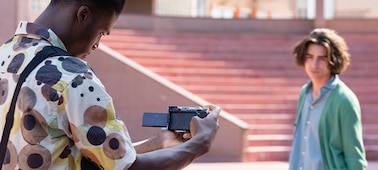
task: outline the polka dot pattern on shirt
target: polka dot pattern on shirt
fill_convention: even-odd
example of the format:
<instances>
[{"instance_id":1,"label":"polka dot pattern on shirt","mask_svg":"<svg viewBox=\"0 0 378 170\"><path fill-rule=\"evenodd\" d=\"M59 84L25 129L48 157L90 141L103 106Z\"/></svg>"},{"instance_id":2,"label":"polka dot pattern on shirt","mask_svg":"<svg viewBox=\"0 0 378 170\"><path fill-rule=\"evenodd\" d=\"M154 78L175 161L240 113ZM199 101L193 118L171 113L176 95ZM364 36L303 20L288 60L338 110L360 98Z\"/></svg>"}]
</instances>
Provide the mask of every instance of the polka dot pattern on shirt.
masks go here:
<instances>
[{"instance_id":1,"label":"polka dot pattern on shirt","mask_svg":"<svg viewBox=\"0 0 378 170\"><path fill-rule=\"evenodd\" d=\"M136 154L126 128L122 121L116 119L112 99L106 92L102 84L95 75L85 61L71 56L58 56L47 58L30 74L20 90L17 102L15 116L15 123L12 129L9 142L7 146L3 169L87 169L96 164L106 169L121 169L128 166L135 160ZM21 21L14 37L10 39L0 48L5 54L0 60L0 68L5 73L0 75L0 109L4 118L9 107L11 95L22 71L34 55L47 45L53 45L64 49L64 45L52 31L35 24ZM4 120L0 119L0 124L4 124Z\"/></svg>"}]
</instances>

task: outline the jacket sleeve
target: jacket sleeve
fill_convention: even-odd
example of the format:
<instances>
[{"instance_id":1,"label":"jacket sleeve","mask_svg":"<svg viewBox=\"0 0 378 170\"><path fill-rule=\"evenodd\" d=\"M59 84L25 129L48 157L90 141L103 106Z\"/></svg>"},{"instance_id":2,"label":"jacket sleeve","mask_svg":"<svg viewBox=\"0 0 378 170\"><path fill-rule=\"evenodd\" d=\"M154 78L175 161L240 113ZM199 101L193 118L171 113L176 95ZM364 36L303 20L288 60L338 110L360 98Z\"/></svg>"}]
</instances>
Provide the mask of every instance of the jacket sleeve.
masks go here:
<instances>
[{"instance_id":1,"label":"jacket sleeve","mask_svg":"<svg viewBox=\"0 0 378 170\"><path fill-rule=\"evenodd\" d=\"M362 134L361 111L359 101L353 92L345 85L341 84L333 90L328 99L319 124L319 140L322 153L323 163L326 169L362 170L366 169L367 163L365 156Z\"/></svg>"},{"instance_id":2,"label":"jacket sleeve","mask_svg":"<svg viewBox=\"0 0 378 170\"><path fill-rule=\"evenodd\" d=\"M362 129L361 112L360 105L358 100L356 96L352 93L346 95L341 97L341 101L343 101L340 107L340 124L342 144L344 152L345 162L347 166L347 169L354 170L359 170L366 169L367 163L365 156L365 151L363 141Z\"/></svg>"}]
</instances>

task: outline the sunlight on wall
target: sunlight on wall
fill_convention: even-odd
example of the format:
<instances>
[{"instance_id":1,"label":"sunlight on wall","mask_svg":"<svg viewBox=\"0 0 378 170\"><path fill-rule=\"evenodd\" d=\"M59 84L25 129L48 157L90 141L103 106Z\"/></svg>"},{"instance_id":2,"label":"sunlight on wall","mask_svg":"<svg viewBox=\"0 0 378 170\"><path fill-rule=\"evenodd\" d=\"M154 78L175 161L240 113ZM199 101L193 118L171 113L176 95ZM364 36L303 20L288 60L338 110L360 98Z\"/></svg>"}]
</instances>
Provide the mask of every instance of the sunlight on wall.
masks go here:
<instances>
[{"instance_id":1,"label":"sunlight on wall","mask_svg":"<svg viewBox=\"0 0 378 170\"><path fill-rule=\"evenodd\" d=\"M49 4L50 0L28 0L29 2L29 7L28 12L29 10L28 20L30 21L34 21L37 16L45 9L48 4Z\"/></svg>"},{"instance_id":2,"label":"sunlight on wall","mask_svg":"<svg viewBox=\"0 0 378 170\"><path fill-rule=\"evenodd\" d=\"M154 0L154 9L155 15L162 16L196 17L226 18L224 19L243 18L270 19L290 19L294 18L303 19L313 19L316 17L315 0L268 0L270 1L262 0L237 0ZM351 0L325 0L324 5L324 15L325 19L345 18L378 18L378 9L374 7L378 4L378 0L365 0L363 4L359 1ZM34 21L37 16L43 11L50 1L51 0L18 0L18 19L23 20Z\"/></svg>"}]
</instances>

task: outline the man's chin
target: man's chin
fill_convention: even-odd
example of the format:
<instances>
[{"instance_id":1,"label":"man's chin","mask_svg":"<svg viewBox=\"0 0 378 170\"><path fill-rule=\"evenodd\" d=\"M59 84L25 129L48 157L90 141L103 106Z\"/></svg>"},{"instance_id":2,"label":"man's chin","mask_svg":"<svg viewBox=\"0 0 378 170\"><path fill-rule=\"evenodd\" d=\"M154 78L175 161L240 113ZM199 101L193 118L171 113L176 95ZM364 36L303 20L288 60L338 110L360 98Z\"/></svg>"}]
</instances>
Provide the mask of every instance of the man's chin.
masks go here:
<instances>
[{"instance_id":1,"label":"man's chin","mask_svg":"<svg viewBox=\"0 0 378 170\"><path fill-rule=\"evenodd\" d=\"M89 54L88 52L88 54L84 54L77 58L79 58L85 60L86 58Z\"/></svg>"}]
</instances>

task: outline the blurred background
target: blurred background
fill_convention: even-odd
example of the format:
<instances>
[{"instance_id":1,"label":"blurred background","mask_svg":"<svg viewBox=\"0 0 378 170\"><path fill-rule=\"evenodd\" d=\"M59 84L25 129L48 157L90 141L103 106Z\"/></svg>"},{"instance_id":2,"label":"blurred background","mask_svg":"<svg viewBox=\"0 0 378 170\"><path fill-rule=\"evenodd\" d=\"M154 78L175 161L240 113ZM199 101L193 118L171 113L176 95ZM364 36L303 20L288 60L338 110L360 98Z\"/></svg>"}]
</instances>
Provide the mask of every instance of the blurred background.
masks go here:
<instances>
[{"instance_id":1,"label":"blurred background","mask_svg":"<svg viewBox=\"0 0 378 170\"><path fill-rule=\"evenodd\" d=\"M326 27L334 29L347 40L352 56L352 63L346 72L340 76L356 93L361 103L365 145L368 161L378 161L378 119L376 115L378 111L378 72L374 71L378 65L378 21L378 1L374 0L357 1L353 0L127 0L124 10L109 36L105 36L100 47L88 60L114 99L116 111L125 122L134 142L154 135L159 129L153 128L141 127L142 112L167 112L168 105L204 105L210 103L216 104L223 108L220 120L221 127L210 152L196 162L268 162L272 161L287 162L291 146L296 104L300 88L308 79L303 70L295 65L291 50L295 43L316 27ZM12 36L19 20L33 21L49 2L49 0L1 0L0 11L0 40L4 42Z\"/></svg>"}]
</instances>

